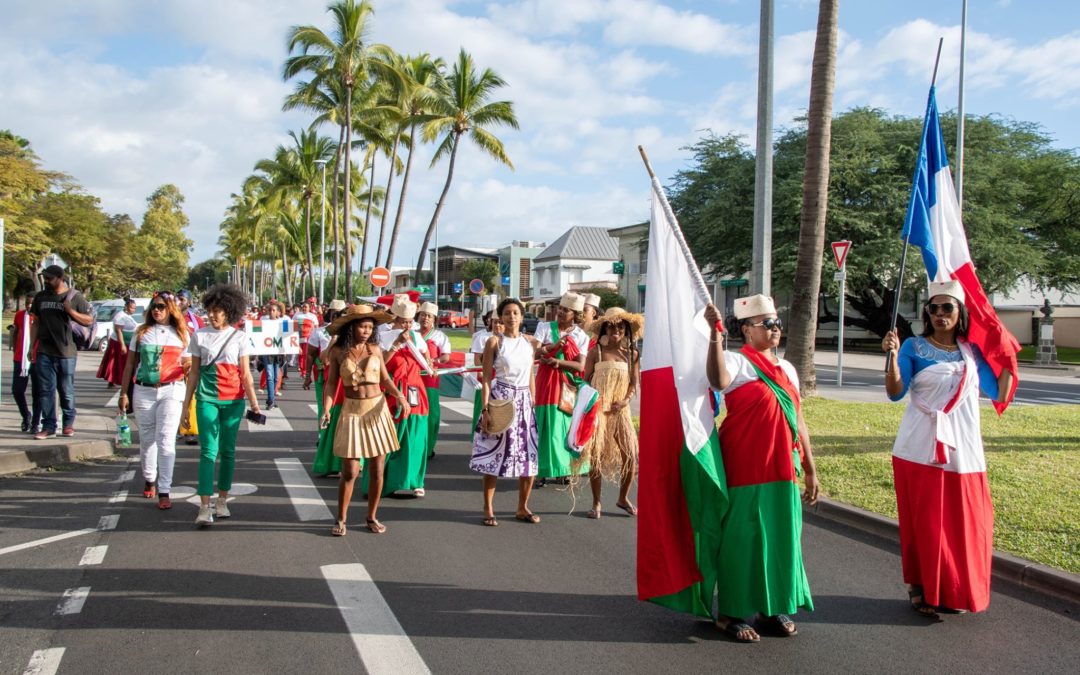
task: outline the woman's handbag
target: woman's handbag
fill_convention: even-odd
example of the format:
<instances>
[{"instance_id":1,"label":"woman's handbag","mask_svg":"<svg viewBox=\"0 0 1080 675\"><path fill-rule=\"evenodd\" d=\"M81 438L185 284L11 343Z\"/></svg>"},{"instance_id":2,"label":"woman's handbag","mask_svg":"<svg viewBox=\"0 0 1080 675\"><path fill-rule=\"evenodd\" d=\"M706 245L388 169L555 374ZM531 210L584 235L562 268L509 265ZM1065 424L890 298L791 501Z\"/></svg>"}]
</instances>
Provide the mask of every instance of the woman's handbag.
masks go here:
<instances>
[{"instance_id":1,"label":"woman's handbag","mask_svg":"<svg viewBox=\"0 0 1080 675\"><path fill-rule=\"evenodd\" d=\"M564 374L561 378L560 395L558 406L558 410L568 415L573 415L577 400L578 389L576 383Z\"/></svg>"},{"instance_id":2,"label":"woman's handbag","mask_svg":"<svg viewBox=\"0 0 1080 675\"><path fill-rule=\"evenodd\" d=\"M515 416L514 399L490 399L486 410L488 421L488 426L486 433L490 435L497 435L503 433L512 425Z\"/></svg>"}]
</instances>

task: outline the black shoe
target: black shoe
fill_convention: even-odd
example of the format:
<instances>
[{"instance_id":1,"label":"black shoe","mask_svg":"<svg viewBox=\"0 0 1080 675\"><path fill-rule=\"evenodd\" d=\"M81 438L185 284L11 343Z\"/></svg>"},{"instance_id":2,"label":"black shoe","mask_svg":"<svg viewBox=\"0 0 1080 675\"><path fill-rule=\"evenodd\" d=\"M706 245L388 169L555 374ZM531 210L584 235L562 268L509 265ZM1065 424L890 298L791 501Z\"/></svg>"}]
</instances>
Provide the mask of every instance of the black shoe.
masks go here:
<instances>
[{"instance_id":1,"label":"black shoe","mask_svg":"<svg viewBox=\"0 0 1080 675\"><path fill-rule=\"evenodd\" d=\"M21 423L21 431L25 433L31 431L31 425L29 420L23 419Z\"/></svg>"},{"instance_id":2,"label":"black shoe","mask_svg":"<svg viewBox=\"0 0 1080 675\"><path fill-rule=\"evenodd\" d=\"M534 488L540 488L545 487L547 483L547 479L546 478L542 478L534 484Z\"/></svg>"}]
</instances>

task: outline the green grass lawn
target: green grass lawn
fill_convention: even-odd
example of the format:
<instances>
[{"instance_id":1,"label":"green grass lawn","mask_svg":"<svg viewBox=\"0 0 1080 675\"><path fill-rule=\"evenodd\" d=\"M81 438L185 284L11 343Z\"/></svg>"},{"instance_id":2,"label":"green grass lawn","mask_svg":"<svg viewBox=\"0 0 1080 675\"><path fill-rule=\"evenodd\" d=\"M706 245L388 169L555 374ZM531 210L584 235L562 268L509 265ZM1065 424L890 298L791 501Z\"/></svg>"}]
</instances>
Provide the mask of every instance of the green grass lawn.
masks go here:
<instances>
[{"instance_id":1,"label":"green grass lawn","mask_svg":"<svg viewBox=\"0 0 1080 675\"><path fill-rule=\"evenodd\" d=\"M1013 406L1000 418L984 405L982 421L991 491L996 513L995 548L1074 573L1080 573L1080 406L1055 405L1051 406ZM830 498L896 518L896 508L891 469L891 448L904 406L886 403L856 403L814 398L804 402L804 412L810 432L823 490Z\"/></svg>"},{"instance_id":2,"label":"green grass lawn","mask_svg":"<svg viewBox=\"0 0 1080 675\"><path fill-rule=\"evenodd\" d=\"M1058 360L1062 363L1076 364L1080 364L1080 348L1068 347L1057 347ZM1022 361L1033 362L1035 354L1035 347L1031 345L1023 346L1018 356L1018 360Z\"/></svg>"},{"instance_id":3,"label":"green grass lawn","mask_svg":"<svg viewBox=\"0 0 1080 675\"><path fill-rule=\"evenodd\" d=\"M467 329L442 329L450 341L453 351L464 352L468 352L471 346L472 336Z\"/></svg>"}]
</instances>

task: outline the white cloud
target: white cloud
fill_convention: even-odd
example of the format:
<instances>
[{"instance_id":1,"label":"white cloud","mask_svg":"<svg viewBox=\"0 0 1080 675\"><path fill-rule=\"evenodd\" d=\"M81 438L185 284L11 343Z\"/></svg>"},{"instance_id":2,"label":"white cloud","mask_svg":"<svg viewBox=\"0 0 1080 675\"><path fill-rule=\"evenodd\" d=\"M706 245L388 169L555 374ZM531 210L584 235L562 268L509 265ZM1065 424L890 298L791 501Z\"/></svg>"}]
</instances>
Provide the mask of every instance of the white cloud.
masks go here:
<instances>
[{"instance_id":1,"label":"white cloud","mask_svg":"<svg viewBox=\"0 0 1080 675\"><path fill-rule=\"evenodd\" d=\"M747 29L731 24L725 24L707 15L688 11L678 11L659 3L642 0L613 0L608 7L610 18L604 30L605 39L617 45L650 45L667 47L699 54L730 55L742 55L754 51L755 40L751 40Z\"/></svg>"}]
</instances>

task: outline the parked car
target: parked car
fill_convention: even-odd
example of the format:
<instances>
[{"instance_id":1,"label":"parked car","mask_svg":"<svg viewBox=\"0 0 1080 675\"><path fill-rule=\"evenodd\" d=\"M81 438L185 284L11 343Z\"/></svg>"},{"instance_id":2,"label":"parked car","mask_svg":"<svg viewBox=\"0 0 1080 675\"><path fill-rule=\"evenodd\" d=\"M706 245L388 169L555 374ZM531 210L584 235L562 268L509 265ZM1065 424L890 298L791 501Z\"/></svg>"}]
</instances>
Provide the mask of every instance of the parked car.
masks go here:
<instances>
[{"instance_id":1,"label":"parked car","mask_svg":"<svg viewBox=\"0 0 1080 675\"><path fill-rule=\"evenodd\" d=\"M469 320L466 314L458 311L446 310L441 310L438 315L437 322L438 327L453 328L460 328L468 326Z\"/></svg>"},{"instance_id":2,"label":"parked car","mask_svg":"<svg viewBox=\"0 0 1080 675\"><path fill-rule=\"evenodd\" d=\"M91 349L103 351L107 348L108 340L113 328L112 320L114 315L123 308L124 299L112 299L100 303L94 310L94 316L96 323L96 330L91 343ZM146 308L149 306L150 298L135 298L136 308L133 317L138 324L143 322Z\"/></svg>"},{"instance_id":3,"label":"parked car","mask_svg":"<svg viewBox=\"0 0 1080 675\"><path fill-rule=\"evenodd\" d=\"M539 320L537 316L531 312L525 312L522 323L522 330L527 334L534 334L539 323Z\"/></svg>"}]
</instances>

